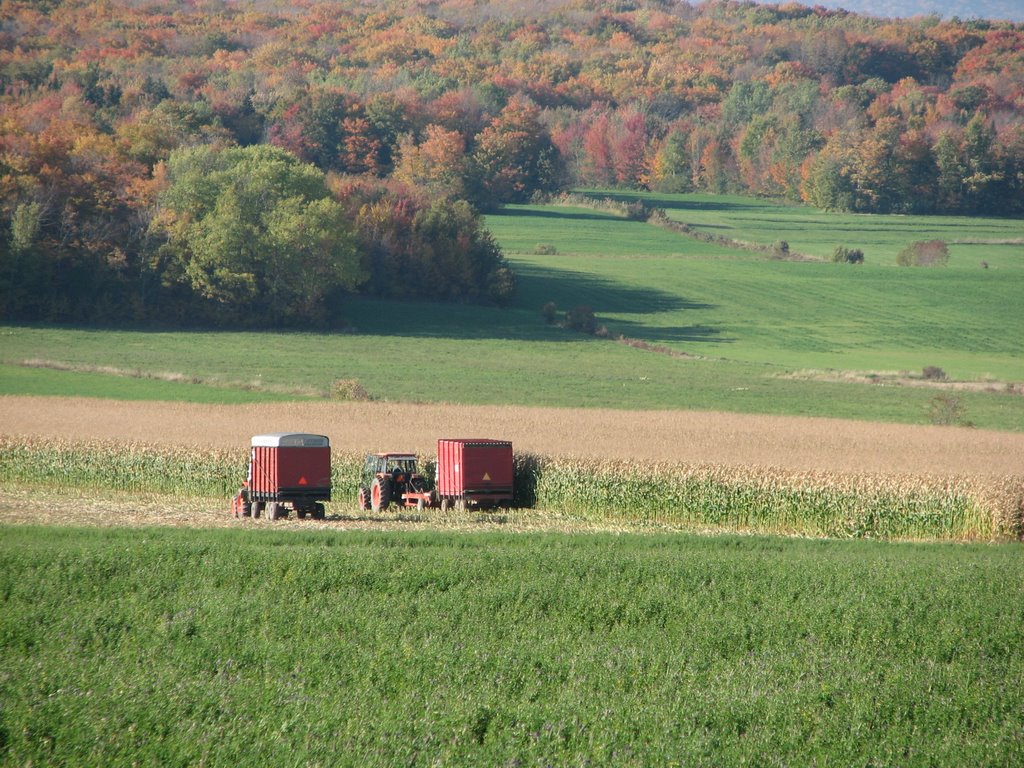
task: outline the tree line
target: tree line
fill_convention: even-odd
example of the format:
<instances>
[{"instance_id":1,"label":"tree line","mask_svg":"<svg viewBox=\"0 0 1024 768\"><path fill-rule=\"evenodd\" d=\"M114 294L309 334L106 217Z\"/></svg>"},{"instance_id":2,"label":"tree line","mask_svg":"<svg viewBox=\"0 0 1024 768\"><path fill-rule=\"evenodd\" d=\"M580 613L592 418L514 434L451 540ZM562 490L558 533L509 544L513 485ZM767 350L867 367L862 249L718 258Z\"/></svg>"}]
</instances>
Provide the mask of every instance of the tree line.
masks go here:
<instances>
[{"instance_id":1,"label":"tree line","mask_svg":"<svg viewBox=\"0 0 1024 768\"><path fill-rule=\"evenodd\" d=\"M551 0L529 4L333 0L221 2L7 0L0 12L0 314L9 319L287 324L334 321L348 293L500 303L513 295L515 279L481 222L480 212L573 186L747 193L800 200L827 210L1024 215L1024 25L924 18L896 21L791 4L776 6L720 0L699 5L663 0Z\"/></svg>"}]
</instances>

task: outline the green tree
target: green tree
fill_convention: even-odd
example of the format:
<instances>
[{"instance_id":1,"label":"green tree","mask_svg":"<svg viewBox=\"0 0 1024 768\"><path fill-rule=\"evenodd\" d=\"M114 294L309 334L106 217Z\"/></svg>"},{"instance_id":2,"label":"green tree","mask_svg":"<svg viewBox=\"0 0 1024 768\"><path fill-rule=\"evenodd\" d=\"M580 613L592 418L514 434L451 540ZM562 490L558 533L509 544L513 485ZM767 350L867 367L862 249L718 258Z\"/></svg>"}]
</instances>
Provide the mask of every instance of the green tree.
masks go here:
<instances>
[{"instance_id":1,"label":"green tree","mask_svg":"<svg viewBox=\"0 0 1024 768\"><path fill-rule=\"evenodd\" d=\"M283 150L265 145L221 150L204 147L172 151L167 168L168 185L159 197L159 209L151 230L163 240L162 253L167 281L184 283L205 300L211 301L230 319L254 318L257 325L325 320L325 301L335 290L355 288L366 278L360 268L353 236L342 206L330 197L321 172Z\"/></svg>"}]
</instances>

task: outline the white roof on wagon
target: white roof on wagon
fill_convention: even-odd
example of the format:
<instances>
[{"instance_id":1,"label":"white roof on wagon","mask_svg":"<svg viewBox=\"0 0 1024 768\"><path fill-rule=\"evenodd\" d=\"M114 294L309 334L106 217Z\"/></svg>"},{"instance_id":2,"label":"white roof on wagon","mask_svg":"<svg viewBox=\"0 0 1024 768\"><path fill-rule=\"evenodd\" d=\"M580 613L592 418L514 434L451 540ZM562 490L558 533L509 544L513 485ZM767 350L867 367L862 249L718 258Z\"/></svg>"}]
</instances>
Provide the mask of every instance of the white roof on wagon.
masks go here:
<instances>
[{"instance_id":1,"label":"white roof on wagon","mask_svg":"<svg viewBox=\"0 0 1024 768\"><path fill-rule=\"evenodd\" d=\"M251 445L255 447L329 447L329 440L326 436L306 433L282 432L252 436Z\"/></svg>"}]
</instances>

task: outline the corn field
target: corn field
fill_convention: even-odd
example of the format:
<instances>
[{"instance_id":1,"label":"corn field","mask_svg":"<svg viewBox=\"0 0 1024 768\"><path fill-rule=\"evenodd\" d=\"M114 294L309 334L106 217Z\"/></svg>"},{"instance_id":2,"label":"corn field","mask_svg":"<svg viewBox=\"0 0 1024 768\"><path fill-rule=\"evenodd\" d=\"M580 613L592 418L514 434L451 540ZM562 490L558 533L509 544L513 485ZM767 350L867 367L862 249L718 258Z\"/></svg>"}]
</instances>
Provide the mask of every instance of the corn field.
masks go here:
<instances>
[{"instance_id":1,"label":"corn field","mask_svg":"<svg viewBox=\"0 0 1024 768\"><path fill-rule=\"evenodd\" d=\"M516 454L516 504L588 520L643 525L663 525L695 529L845 538L980 540L1021 539L1024 535L1024 476L942 476L786 470L760 466L737 467L663 462L634 462L606 459L565 459L526 454ZM159 493L187 497L230 497L245 476L248 449L201 449L101 441L79 442L52 439L0 437L0 482L70 488ZM363 456L333 452L333 505L354 507ZM423 465L432 467L432 456Z\"/></svg>"}]
</instances>

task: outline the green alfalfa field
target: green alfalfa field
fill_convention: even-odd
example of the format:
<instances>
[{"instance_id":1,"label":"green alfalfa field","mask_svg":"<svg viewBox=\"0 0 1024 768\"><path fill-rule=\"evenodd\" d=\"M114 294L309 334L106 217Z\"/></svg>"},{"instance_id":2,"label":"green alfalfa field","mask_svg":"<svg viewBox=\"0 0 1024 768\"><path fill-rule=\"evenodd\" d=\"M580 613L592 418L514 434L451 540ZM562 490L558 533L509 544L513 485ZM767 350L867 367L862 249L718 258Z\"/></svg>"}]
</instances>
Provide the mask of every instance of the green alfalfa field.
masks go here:
<instances>
[{"instance_id":1,"label":"green alfalfa field","mask_svg":"<svg viewBox=\"0 0 1024 768\"><path fill-rule=\"evenodd\" d=\"M507 534L499 517L478 522L486 531L351 532L327 521L300 531L243 521L237 530L2 526L0 536L0 760L3 764L572 765L732 764L1012 765L1024 759L1024 576L1019 544L940 544L668 533ZM1022 430L1021 314L1014 312L1024 266L1014 245L992 245L986 269L952 244L950 266L925 270L894 267L897 240L929 238L931 218L911 233L885 235L889 253L820 232L822 261L776 261L755 251L704 242L592 207L526 206L489 220L522 280L517 303L503 310L353 300L348 334L164 333L7 326L0 344L2 392L237 403L329 396L336 380L356 380L376 399L649 408L705 408L927 423L937 393L957 398L960 418L994 429ZM585 336L544 321L539 308L550 300L560 311L590 303L609 338ZM695 227L730 227L734 238L753 241L761 227L740 215L761 203L725 200L721 219L685 221ZM828 264L833 245L865 248L864 266ZM131 506L131 492L95 492L99 506ZM922 368L939 365L957 383L920 381ZM791 210L791 232L810 228L811 211ZM990 221L977 240L1013 240ZM69 462L109 467L100 454L77 454ZM680 200L709 215L715 208L697 198ZM648 344L645 350L614 340L619 335ZM814 250L793 236L792 250ZM171 494L179 510L191 499Z\"/></svg>"},{"instance_id":2,"label":"green alfalfa field","mask_svg":"<svg viewBox=\"0 0 1024 768\"><path fill-rule=\"evenodd\" d=\"M538 535L241 530L15 528L0 536L0 763L7 765L658 765L1015 765L1024 757L1024 658L1024 563L1016 545L918 545L670 535Z\"/></svg>"}]
</instances>

